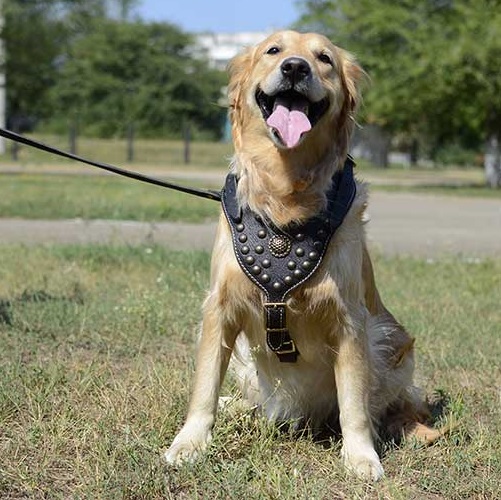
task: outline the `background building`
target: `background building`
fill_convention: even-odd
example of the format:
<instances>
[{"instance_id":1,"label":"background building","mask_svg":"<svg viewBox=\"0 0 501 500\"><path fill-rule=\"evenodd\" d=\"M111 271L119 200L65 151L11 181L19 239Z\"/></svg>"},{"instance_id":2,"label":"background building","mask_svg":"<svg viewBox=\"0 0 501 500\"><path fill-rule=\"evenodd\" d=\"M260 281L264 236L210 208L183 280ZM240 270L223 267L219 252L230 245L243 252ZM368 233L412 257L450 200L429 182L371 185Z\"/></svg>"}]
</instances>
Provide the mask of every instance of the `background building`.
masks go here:
<instances>
[{"instance_id":1,"label":"background building","mask_svg":"<svg viewBox=\"0 0 501 500\"><path fill-rule=\"evenodd\" d=\"M196 35L196 40L201 52L208 58L212 67L221 70L225 70L229 61L246 47L253 46L260 42L272 33L271 31L268 32L255 32L229 33L204 33Z\"/></svg>"}]
</instances>

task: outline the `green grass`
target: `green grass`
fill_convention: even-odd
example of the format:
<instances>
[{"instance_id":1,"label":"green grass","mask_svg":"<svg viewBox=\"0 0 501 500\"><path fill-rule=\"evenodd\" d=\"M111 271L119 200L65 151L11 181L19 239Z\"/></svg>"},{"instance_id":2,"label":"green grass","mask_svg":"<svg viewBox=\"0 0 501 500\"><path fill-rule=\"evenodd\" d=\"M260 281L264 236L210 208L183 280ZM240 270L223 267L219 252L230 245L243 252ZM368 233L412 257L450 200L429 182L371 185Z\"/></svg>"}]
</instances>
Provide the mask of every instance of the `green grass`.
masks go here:
<instances>
[{"instance_id":1,"label":"green grass","mask_svg":"<svg viewBox=\"0 0 501 500\"><path fill-rule=\"evenodd\" d=\"M501 199L501 189L493 189L481 183L467 185L427 184L406 185L390 184L384 185L372 184L371 189L391 192L407 192L426 195L466 197L485 198Z\"/></svg>"},{"instance_id":2,"label":"green grass","mask_svg":"<svg viewBox=\"0 0 501 500\"><path fill-rule=\"evenodd\" d=\"M174 436L185 416L193 368L194 345L201 304L208 281L209 256L204 253L177 253L158 247L40 247L0 246L0 498L41 498L144 499L167 498L335 498L434 499L497 498L501 482L500 339L501 261L444 260L429 262L408 258L376 258L376 273L385 301L417 338L417 378L426 392L445 404L442 422L456 422L455 431L427 449L408 442L399 447L384 445L382 457L387 476L377 485L368 485L345 474L339 460L339 441L326 448L306 437L295 438L243 413L235 418L223 413L219 416L209 452L196 463L172 470L163 465L160 454ZM231 393L231 381L223 392Z\"/></svg>"},{"instance_id":3,"label":"green grass","mask_svg":"<svg viewBox=\"0 0 501 500\"><path fill-rule=\"evenodd\" d=\"M213 201L192 196L179 192L145 184L136 181L113 176L49 175L28 175L1 175L0 180L0 217L18 217L32 219L59 219L72 218L95 219L119 219L146 221L155 220L171 220L191 222L200 222L217 217L219 204ZM201 185L192 180L188 181L178 181L174 182L190 186Z\"/></svg>"},{"instance_id":4,"label":"green grass","mask_svg":"<svg viewBox=\"0 0 501 500\"><path fill-rule=\"evenodd\" d=\"M19 154L19 161L13 165L8 153L0 157L0 217L18 217L34 219L62 219L66 218L103 219L123 219L144 221L165 220L200 222L215 218L218 212L218 204L173 191L142 184L136 181L115 176L87 175L99 172L89 166L83 166L22 145ZM91 139L81 138L78 143L78 153L91 158L114 164L123 165L132 170L153 172L154 176L169 176L169 172L206 173L220 173L222 178L232 152L231 144L200 142L192 142L192 160L189 166L183 163L183 142L139 139L136 143L136 161L125 166L126 145L125 140L113 139ZM401 191L428 194L501 198L501 190L493 190L483 186L483 172L479 169L406 169L399 166L381 170L370 166L362 159L357 166L358 177L372 181L372 189L396 192ZM62 137L37 135L36 138L55 146L67 149L67 139ZM221 187L209 181L189 179L178 183L186 185L217 189ZM16 175L1 172L9 172L14 166L17 170ZM53 171L50 175L46 175L47 171ZM58 173L71 175L53 175Z\"/></svg>"},{"instance_id":5,"label":"green grass","mask_svg":"<svg viewBox=\"0 0 501 500\"><path fill-rule=\"evenodd\" d=\"M181 140L139 139L134 142L134 161L132 165L152 165L160 167L179 168L188 169L192 166L205 169L226 168L228 160L232 153L232 145L228 143L195 141L191 143L190 165L184 165L184 144ZM125 139L91 139L82 137L77 142L77 154L90 159L108 163L126 165L127 153L127 144ZM67 164L69 160L20 144L18 152L18 164L25 166L34 165L56 165ZM32 138L69 152L69 141L66 137L36 134ZM12 141L6 141L8 152L0 157L1 162L12 163L11 158Z\"/></svg>"},{"instance_id":6,"label":"green grass","mask_svg":"<svg viewBox=\"0 0 501 500\"><path fill-rule=\"evenodd\" d=\"M219 209L218 203L170 190L111 175L52 175L29 173L0 175L0 217L19 217L33 219L56 219L73 218L96 219L123 219L144 221L159 220L171 220L191 222L202 222L216 217ZM487 197L501 198L501 190L495 190L477 185L466 186L442 185L394 185L395 177L388 177L386 186L374 182L371 189L395 192L411 192L423 194ZM178 180L173 181L182 185L216 189L221 188L212 181ZM360 174L361 179L366 179L370 175L382 175L371 170L365 169ZM423 182L423 178L416 181Z\"/></svg>"}]
</instances>

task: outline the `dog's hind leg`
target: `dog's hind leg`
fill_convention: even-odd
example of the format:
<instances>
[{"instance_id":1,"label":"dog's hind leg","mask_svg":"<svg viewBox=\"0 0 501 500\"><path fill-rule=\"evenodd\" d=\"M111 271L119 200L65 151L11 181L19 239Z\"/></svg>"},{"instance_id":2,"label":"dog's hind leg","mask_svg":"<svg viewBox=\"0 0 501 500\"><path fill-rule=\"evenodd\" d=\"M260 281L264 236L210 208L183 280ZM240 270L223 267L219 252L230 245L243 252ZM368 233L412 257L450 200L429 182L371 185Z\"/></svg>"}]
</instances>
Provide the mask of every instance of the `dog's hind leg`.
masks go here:
<instances>
[{"instance_id":1,"label":"dog's hind leg","mask_svg":"<svg viewBox=\"0 0 501 500\"><path fill-rule=\"evenodd\" d=\"M373 269L370 257L366 247L364 247L362 272L364 284L366 306L372 316L369 340L376 377L380 377L376 386L378 390L373 392L371 399L373 414L382 415L380 424L388 436L398 440L404 437L408 439L414 439L424 444L431 444L446 433L447 429L435 429L427 425L430 419L430 412L427 403L417 388L413 386L412 379L414 367L413 350L414 340L386 308L382 301L376 286Z\"/></svg>"},{"instance_id":2,"label":"dog's hind leg","mask_svg":"<svg viewBox=\"0 0 501 500\"><path fill-rule=\"evenodd\" d=\"M222 313L217 295L213 293L209 296L204 305L204 314L202 326L202 332L197 355L194 385L186 422L165 454L166 461L171 464L175 464L192 460L205 449L211 438L211 431L214 423L217 410L220 387L227 369L228 364L238 330L233 327L225 319L225 315Z\"/></svg>"}]
</instances>

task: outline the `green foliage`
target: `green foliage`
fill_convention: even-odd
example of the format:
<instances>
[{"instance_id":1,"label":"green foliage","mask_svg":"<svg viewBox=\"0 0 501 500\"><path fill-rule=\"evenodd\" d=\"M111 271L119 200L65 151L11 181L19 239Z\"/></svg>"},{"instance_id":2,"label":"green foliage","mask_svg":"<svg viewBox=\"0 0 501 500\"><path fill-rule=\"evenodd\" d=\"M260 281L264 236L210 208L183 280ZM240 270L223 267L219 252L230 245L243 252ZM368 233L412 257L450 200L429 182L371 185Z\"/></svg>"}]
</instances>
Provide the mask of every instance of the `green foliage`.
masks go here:
<instances>
[{"instance_id":1,"label":"green foliage","mask_svg":"<svg viewBox=\"0 0 501 500\"><path fill-rule=\"evenodd\" d=\"M4 5L5 23L2 32L6 51L5 69L8 83L7 88L8 112L11 119L16 117L42 115L46 114L48 110L48 102L44 99L48 87L53 83L55 75L52 63L58 54L66 35L64 26L59 19L53 17L54 9L56 2L23 2L15 0L5 0Z\"/></svg>"},{"instance_id":2,"label":"green foliage","mask_svg":"<svg viewBox=\"0 0 501 500\"><path fill-rule=\"evenodd\" d=\"M431 143L432 152L447 142L455 141L466 147L479 147L489 134L501 131L501 74L496 63L501 52L501 3L497 0L424 0L396 2L389 0L308 0L303 3L305 13L300 23L304 27L310 27L326 33L336 42L355 53L371 77L372 83L366 94L365 103L365 119L370 123L377 123L392 131L404 132L411 136L425 138Z\"/></svg>"},{"instance_id":3,"label":"green foliage","mask_svg":"<svg viewBox=\"0 0 501 500\"><path fill-rule=\"evenodd\" d=\"M471 166L477 164L478 164L478 156L474 151L466 149L456 142L451 142L439 149L435 156L435 160L438 165L451 165L463 167Z\"/></svg>"},{"instance_id":4,"label":"green foliage","mask_svg":"<svg viewBox=\"0 0 501 500\"><path fill-rule=\"evenodd\" d=\"M188 57L192 38L167 24L123 23L103 18L96 30L86 36L74 41L67 52L56 83L50 92L54 106L54 118L62 117L77 119L81 130L88 135L106 136L123 135L125 125L133 120L139 133L144 136L152 135L161 131L180 132L187 120L198 129L212 130L216 134L222 128L225 112L216 105L224 80L219 72L209 70L205 62Z\"/></svg>"},{"instance_id":5,"label":"green foliage","mask_svg":"<svg viewBox=\"0 0 501 500\"><path fill-rule=\"evenodd\" d=\"M2 34L6 47L6 59L8 114L11 119L19 117L43 120L45 129L61 132L67 129L68 123L77 121L81 133L97 136L124 136L129 122L134 121L137 133L144 136L178 134L189 122L194 133L212 138L220 135L226 113L217 103L225 78L221 72L210 69L204 60L193 57L193 39L173 25L130 20L135 0L55 0L37 1L7 0L5 7L5 25Z\"/></svg>"}]
</instances>

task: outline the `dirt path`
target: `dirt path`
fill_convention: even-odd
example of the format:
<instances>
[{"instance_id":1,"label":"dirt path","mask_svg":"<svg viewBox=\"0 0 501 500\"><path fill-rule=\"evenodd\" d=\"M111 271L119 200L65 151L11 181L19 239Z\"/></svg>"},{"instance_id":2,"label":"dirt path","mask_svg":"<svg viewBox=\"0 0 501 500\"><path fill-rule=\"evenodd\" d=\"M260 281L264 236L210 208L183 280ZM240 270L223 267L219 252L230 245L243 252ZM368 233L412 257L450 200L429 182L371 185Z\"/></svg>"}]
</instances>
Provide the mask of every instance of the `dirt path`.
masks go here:
<instances>
[{"instance_id":1,"label":"dirt path","mask_svg":"<svg viewBox=\"0 0 501 500\"><path fill-rule=\"evenodd\" d=\"M404 254L428 257L444 254L459 254L466 257L501 256L501 203L497 200L430 196L405 193L372 192L369 210L371 221L367 226L370 245L388 255ZM158 243L176 249L211 249L216 223L194 224L174 223L170 222L146 223L127 221L82 220L38 221L11 219L0 219L0 243L46 244L59 243L102 243L129 244Z\"/></svg>"}]
</instances>

